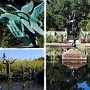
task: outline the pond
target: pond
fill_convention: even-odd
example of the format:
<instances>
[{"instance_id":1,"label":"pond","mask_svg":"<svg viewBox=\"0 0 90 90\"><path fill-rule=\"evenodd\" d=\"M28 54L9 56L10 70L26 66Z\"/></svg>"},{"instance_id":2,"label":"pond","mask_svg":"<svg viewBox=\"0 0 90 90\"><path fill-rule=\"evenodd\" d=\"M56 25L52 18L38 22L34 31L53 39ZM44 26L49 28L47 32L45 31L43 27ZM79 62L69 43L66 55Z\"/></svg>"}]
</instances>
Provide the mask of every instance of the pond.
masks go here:
<instances>
[{"instance_id":1,"label":"pond","mask_svg":"<svg viewBox=\"0 0 90 90\"><path fill-rule=\"evenodd\" d=\"M16 81L18 82L12 81L7 82L5 81L0 81L0 90L43 90L44 86L44 85L37 83L33 81Z\"/></svg>"},{"instance_id":2,"label":"pond","mask_svg":"<svg viewBox=\"0 0 90 90\"><path fill-rule=\"evenodd\" d=\"M46 69L47 73L46 76L47 86L47 90L90 90L90 55L88 55L87 58L87 64L85 66L78 68L80 69L75 69L75 70L69 68L63 65L62 64L62 59L61 59L62 57L60 56L56 57L56 61L54 60L55 61L51 63L51 61L47 59L51 59L47 57L46 61L47 60L48 61L47 64L47 71ZM73 76L73 70L75 73Z\"/></svg>"}]
</instances>

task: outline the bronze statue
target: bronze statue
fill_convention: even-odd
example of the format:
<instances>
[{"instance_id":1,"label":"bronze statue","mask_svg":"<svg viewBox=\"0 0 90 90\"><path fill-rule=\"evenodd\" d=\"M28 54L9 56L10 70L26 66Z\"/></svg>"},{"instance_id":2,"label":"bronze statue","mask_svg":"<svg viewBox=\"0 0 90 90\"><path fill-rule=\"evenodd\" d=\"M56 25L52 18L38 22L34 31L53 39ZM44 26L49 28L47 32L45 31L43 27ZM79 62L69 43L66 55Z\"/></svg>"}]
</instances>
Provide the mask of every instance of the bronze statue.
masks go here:
<instances>
[{"instance_id":1,"label":"bronze statue","mask_svg":"<svg viewBox=\"0 0 90 90\"><path fill-rule=\"evenodd\" d=\"M77 12L76 14L77 10L73 10L72 12L72 16L69 16L71 28L72 28L73 40L72 46L75 47L76 47L76 42L78 31L78 21Z\"/></svg>"},{"instance_id":2,"label":"bronze statue","mask_svg":"<svg viewBox=\"0 0 90 90\"><path fill-rule=\"evenodd\" d=\"M31 74L32 70L28 65L26 62L26 69L28 70L29 76Z\"/></svg>"},{"instance_id":3,"label":"bronze statue","mask_svg":"<svg viewBox=\"0 0 90 90\"><path fill-rule=\"evenodd\" d=\"M6 56L4 52L3 56L4 60L3 59L3 64L5 64L7 68L6 67L7 70L7 74L9 80L10 74L10 65L14 63L16 59L11 62L9 61L11 60L6 60L5 58Z\"/></svg>"},{"instance_id":4,"label":"bronze statue","mask_svg":"<svg viewBox=\"0 0 90 90\"><path fill-rule=\"evenodd\" d=\"M0 17L0 22L1 22L7 26L12 34L13 34L13 36L19 39L23 42L25 46L36 47L37 47L36 43L36 39L38 35L36 34L38 33L42 35L44 35L44 32L41 27L42 27L42 23L38 18L40 14L44 11L44 2L43 2L39 5L34 8L34 6L33 8L34 4L32 0L31 2L26 5L25 5L20 9L22 10L18 10L18 9L11 5L7 5L8 7L12 7L16 11L17 15L12 14L7 12L7 11L2 8L0 8L0 11L1 9L4 13L5 14L1 14ZM33 10L32 14L31 15L32 8Z\"/></svg>"},{"instance_id":5,"label":"bronze statue","mask_svg":"<svg viewBox=\"0 0 90 90\"><path fill-rule=\"evenodd\" d=\"M21 78L23 81L24 77L25 69L23 65L19 66L17 65L21 70L22 76Z\"/></svg>"}]
</instances>

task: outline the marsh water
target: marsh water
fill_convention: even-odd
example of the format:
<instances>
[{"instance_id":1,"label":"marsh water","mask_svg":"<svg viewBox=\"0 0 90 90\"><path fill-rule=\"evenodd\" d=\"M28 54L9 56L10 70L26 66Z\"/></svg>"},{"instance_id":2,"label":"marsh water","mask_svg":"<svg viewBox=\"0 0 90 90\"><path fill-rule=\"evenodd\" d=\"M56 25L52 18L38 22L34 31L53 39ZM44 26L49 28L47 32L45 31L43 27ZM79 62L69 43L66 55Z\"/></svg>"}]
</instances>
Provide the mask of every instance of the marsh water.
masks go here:
<instances>
[{"instance_id":1,"label":"marsh water","mask_svg":"<svg viewBox=\"0 0 90 90\"><path fill-rule=\"evenodd\" d=\"M12 81L8 81L10 82L4 81L0 81L0 90L43 90L44 86L44 85L31 81L16 81L18 82Z\"/></svg>"},{"instance_id":2,"label":"marsh water","mask_svg":"<svg viewBox=\"0 0 90 90\"><path fill-rule=\"evenodd\" d=\"M62 57L60 56L56 57L56 62L55 60L51 62L50 60L51 59L47 57L47 71L46 69L47 73L47 77L46 75L47 83L47 90L90 90L90 56L89 54L90 52L88 52L87 60L87 64L84 66L80 68L76 69L71 69L63 65L62 64L62 59L61 59ZM75 71L75 75L73 77L73 70Z\"/></svg>"}]
</instances>

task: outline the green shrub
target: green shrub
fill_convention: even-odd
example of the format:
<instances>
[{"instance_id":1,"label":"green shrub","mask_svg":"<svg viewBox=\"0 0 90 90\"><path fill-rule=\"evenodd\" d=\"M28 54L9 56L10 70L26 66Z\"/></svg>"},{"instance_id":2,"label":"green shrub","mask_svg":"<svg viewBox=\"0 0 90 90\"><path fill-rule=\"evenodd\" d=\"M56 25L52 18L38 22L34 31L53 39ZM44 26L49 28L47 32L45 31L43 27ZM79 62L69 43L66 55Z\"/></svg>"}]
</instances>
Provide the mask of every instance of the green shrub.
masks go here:
<instances>
[{"instance_id":1,"label":"green shrub","mask_svg":"<svg viewBox=\"0 0 90 90\"><path fill-rule=\"evenodd\" d=\"M46 36L46 42L47 42L51 43L53 39L53 37L51 36Z\"/></svg>"},{"instance_id":2,"label":"green shrub","mask_svg":"<svg viewBox=\"0 0 90 90\"><path fill-rule=\"evenodd\" d=\"M61 35L59 36L51 36L47 35L46 38L46 42L52 43L56 42L54 43L62 43L62 36Z\"/></svg>"},{"instance_id":3,"label":"green shrub","mask_svg":"<svg viewBox=\"0 0 90 90\"><path fill-rule=\"evenodd\" d=\"M80 45L76 47L83 52L87 49L86 48L84 45Z\"/></svg>"},{"instance_id":4,"label":"green shrub","mask_svg":"<svg viewBox=\"0 0 90 90\"><path fill-rule=\"evenodd\" d=\"M89 33L86 37L86 42L90 43L90 35Z\"/></svg>"}]
</instances>

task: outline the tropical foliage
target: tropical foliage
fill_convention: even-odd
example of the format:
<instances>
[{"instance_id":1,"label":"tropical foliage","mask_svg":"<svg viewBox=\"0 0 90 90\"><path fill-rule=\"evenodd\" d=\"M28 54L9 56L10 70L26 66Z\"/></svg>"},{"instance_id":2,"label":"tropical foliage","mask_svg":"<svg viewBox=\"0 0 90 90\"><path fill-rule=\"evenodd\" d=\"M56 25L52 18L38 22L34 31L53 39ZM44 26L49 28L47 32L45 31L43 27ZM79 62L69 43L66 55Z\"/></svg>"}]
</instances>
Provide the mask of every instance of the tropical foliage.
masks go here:
<instances>
[{"instance_id":1,"label":"tropical foliage","mask_svg":"<svg viewBox=\"0 0 90 90\"><path fill-rule=\"evenodd\" d=\"M90 32L86 37L86 42L90 43Z\"/></svg>"},{"instance_id":2,"label":"tropical foliage","mask_svg":"<svg viewBox=\"0 0 90 90\"><path fill-rule=\"evenodd\" d=\"M47 35L46 38L46 42L52 43L53 42L59 43L63 42L63 37L59 36L51 36Z\"/></svg>"}]
</instances>

